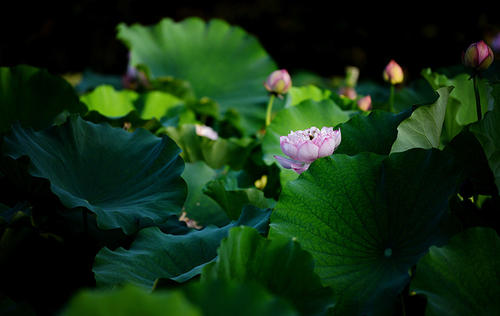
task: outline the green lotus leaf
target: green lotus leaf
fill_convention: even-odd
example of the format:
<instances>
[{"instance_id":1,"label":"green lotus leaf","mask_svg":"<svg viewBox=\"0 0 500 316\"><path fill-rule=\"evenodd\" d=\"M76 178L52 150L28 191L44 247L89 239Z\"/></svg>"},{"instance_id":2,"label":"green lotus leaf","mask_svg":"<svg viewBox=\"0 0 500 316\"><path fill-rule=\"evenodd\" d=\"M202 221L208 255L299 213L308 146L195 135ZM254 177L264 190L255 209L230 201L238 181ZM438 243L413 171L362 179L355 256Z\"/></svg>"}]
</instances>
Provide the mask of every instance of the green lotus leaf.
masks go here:
<instances>
[{"instance_id":1,"label":"green lotus leaf","mask_svg":"<svg viewBox=\"0 0 500 316\"><path fill-rule=\"evenodd\" d=\"M125 116L135 110L140 114L140 118L146 120L154 118L160 120L167 114L169 110L175 106L183 103L182 100L170 94L159 91L153 91L141 94L131 90L115 90L112 86L106 85L101 85L92 91L82 96L81 101L86 104L89 111L96 111L107 117L115 118Z\"/></svg>"},{"instance_id":2,"label":"green lotus leaf","mask_svg":"<svg viewBox=\"0 0 500 316\"><path fill-rule=\"evenodd\" d=\"M392 147L391 152L399 152L414 148L420 148L427 149L440 147L440 142L443 124L445 117L449 95L453 88L449 87L443 87L436 90L439 95L439 99L433 104L427 106L423 105L419 107L413 112L411 116L401 123L397 129L398 131L397 137Z\"/></svg>"},{"instance_id":3,"label":"green lotus leaf","mask_svg":"<svg viewBox=\"0 0 500 316\"><path fill-rule=\"evenodd\" d=\"M264 211L248 206L243 211L240 219L220 228L211 225L199 231L193 231L184 235L177 235L165 234L156 227L145 228L140 231L129 249L119 248L113 251L107 248L101 249L95 259L93 270L98 285L105 286L113 286L119 284L131 283L146 288L151 288L157 278L175 278L194 269L199 272L198 266L204 265L214 259L217 254L217 249L222 239L227 236L230 228L240 225L252 226L263 232L267 230L270 211ZM196 273L192 273L188 276L193 277Z\"/></svg>"},{"instance_id":4,"label":"green lotus leaf","mask_svg":"<svg viewBox=\"0 0 500 316\"><path fill-rule=\"evenodd\" d=\"M164 19L154 26L143 26L137 24L130 26L121 23L118 27L118 38L128 46L131 52L131 65L143 65L147 67L152 78L169 77L186 80L190 83L197 98L207 97L216 101L219 105L222 113L234 108L242 117L242 129L250 135L258 130L264 123L265 105L268 99L267 93L263 86L265 79L277 67L256 39L238 27L232 26L223 21L215 19L207 23L198 18L189 18L180 22L175 22L170 19Z\"/></svg>"},{"instance_id":5,"label":"green lotus leaf","mask_svg":"<svg viewBox=\"0 0 500 316\"><path fill-rule=\"evenodd\" d=\"M412 111L408 110L402 112L398 114L394 114L384 111L374 110L367 116L360 114L353 117L347 122L340 125L342 140L335 153L340 153L350 155L354 155L363 152L370 152L383 155L389 154L392 145L396 139L397 135L397 128L400 123L411 115Z\"/></svg>"},{"instance_id":6,"label":"green lotus leaf","mask_svg":"<svg viewBox=\"0 0 500 316\"><path fill-rule=\"evenodd\" d=\"M291 101L290 105L293 106L297 105L306 100L310 99L317 102L324 100L329 98L331 94L331 90L323 90L313 85L307 85L305 86L297 86L299 87L294 86L290 88L289 95Z\"/></svg>"},{"instance_id":7,"label":"green lotus leaf","mask_svg":"<svg viewBox=\"0 0 500 316\"><path fill-rule=\"evenodd\" d=\"M429 68L422 70L422 75L431 85L436 90L441 87L453 86L454 90L450 94L450 98L460 103L456 112L456 124L463 126L477 121L476 105L473 82L469 74L463 73L456 75L452 78L449 78L445 75L434 72ZM483 115L491 108L493 100L490 95L486 79L480 79L478 84L481 101L481 107Z\"/></svg>"},{"instance_id":8,"label":"green lotus leaf","mask_svg":"<svg viewBox=\"0 0 500 316\"><path fill-rule=\"evenodd\" d=\"M196 221L199 225L204 226L212 224L220 227L228 224L230 220L226 214L223 208L220 207L218 203L202 192L202 190L206 184L215 179L217 175L216 171L209 167L202 161L191 163L186 163L186 164L182 177L186 181L188 189L188 194L183 209L187 213L187 217ZM239 211L241 212L241 207Z\"/></svg>"},{"instance_id":9,"label":"green lotus leaf","mask_svg":"<svg viewBox=\"0 0 500 316\"><path fill-rule=\"evenodd\" d=\"M248 316L252 316L256 315L263 316L288 316L299 315L286 301L273 295L260 285L254 282L247 282L243 283L239 282L214 280L209 282L204 282L192 284L183 289L185 296L194 304L198 306L203 310L203 314L209 316L231 316L235 315Z\"/></svg>"},{"instance_id":10,"label":"green lotus leaf","mask_svg":"<svg viewBox=\"0 0 500 316\"><path fill-rule=\"evenodd\" d=\"M142 315L153 316L170 315L199 316L204 315L199 308L189 302L181 292L167 292L165 291L150 293L140 288L130 285L118 289L83 290L72 298L61 314L64 316L86 316L90 315L99 316L107 316L111 314L123 316L131 316Z\"/></svg>"},{"instance_id":11,"label":"green lotus leaf","mask_svg":"<svg viewBox=\"0 0 500 316\"><path fill-rule=\"evenodd\" d=\"M268 200L264 196L264 192L254 187L246 188L239 188L238 186L237 179L226 176L211 181L207 183L202 192L210 197L226 212L227 216L233 220L239 219L243 206L250 204L262 208L267 208L272 206L273 202Z\"/></svg>"},{"instance_id":12,"label":"green lotus leaf","mask_svg":"<svg viewBox=\"0 0 500 316\"><path fill-rule=\"evenodd\" d=\"M19 121L22 126L40 129L50 126L54 121L58 115L65 111L72 113L86 113L85 107L79 102L78 97L69 83L62 78L50 74L48 71L29 66L21 65L10 68L8 67L0 67L0 133L7 132L14 122Z\"/></svg>"},{"instance_id":13,"label":"green lotus leaf","mask_svg":"<svg viewBox=\"0 0 500 316\"><path fill-rule=\"evenodd\" d=\"M103 85L84 95L80 98L82 102L86 104L89 111L94 110L107 117L121 117L126 115L135 109L134 102L140 96L135 91L129 90L116 91L112 86L107 85Z\"/></svg>"},{"instance_id":14,"label":"green lotus leaf","mask_svg":"<svg viewBox=\"0 0 500 316\"><path fill-rule=\"evenodd\" d=\"M500 286L500 239L494 229L474 227L467 230L453 237L448 244L442 247L431 247L429 252L417 265L415 276L411 283L411 289L418 294L424 294L427 298L426 315L500 315Z\"/></svg>"},{"instance_id":15,"label":"green lotus leaf","mask_svg":"<svg viewBox=\"0 0 500 316\"><path fill-rule=\"evenodd\" d=\"M491 112L487 113L481 121L471 125L470 130L476 137L478 139L482 146L490 167L495 177L495 181L499 194L500 192L500 121L500 107L496 106Z\"/></svg>"},{"instance_id":16,"label":"green lotus leaf","mask_svg":"<svg viewBox=\"0 0 500 316\"><path fill-rule=\"evenodd\" d=\"M311 255L302 249L297 242L285 239L268 240L260 236L255 229L248 227L236 227L231 229L227 238L222 241L218 251L217 261L204 266L200 281L205 282L213 280L236 281L243 283L256 282L260 284L273 294L286 299L303 315L314 315L325 314L333 304L332 290L322 286L319 278L313 271L314 265Z\"/></svg>"},{"instance_id":17,"label":"green lotus leaf","mask_svg":"<svg viewBox=\"0 0 500 316\"><path fill-rule=\"evenodd\" d=\"M230 138L226 139L220 137L215 140L212 140L206 137L198 136L196 132L196 126L191 124L186 124L176 127L167 127L166 134L174 140L183 151L181 155L187 162L205 161L207 165L214 169L218 169L228 164L233 169L237 170L242 168L250 153L254 146L252 138Z\"/></svg>"},{"instance_id":18,"label":"green lotus leaf","mask_svg":"<svg viewBox=\"0 0 500 316\"><path fill-rule=\"evenodd\" d=\"M286 108L278 112L267 129L262 143L262 147L264 155L263 159L269 165L275 162L273 155L283 155L280 145L280 136L287 136L291 131L302 130L315 126L321 129L323 126L332 127L349 120L349 116L336 105L333 101L329 99L318 102L309 99L296 106Z\"/></svg>"},{"instance_id":19,"label":"green lotus leaf","mask_svg":"<svg viewBox=\"0 0 500 316\"><path fill-rule=\"evenodd\" d=\"M102 85L107 85L111 86L116 89L122 89L123 85L122 76L118 75L107 75L94 72L91 70L87 69L83 71L80 82L75 86L75 90L80 94L82 94L94 89Z\"/></svg>"},{"instance_id":20,"label":"green lotus leaf","mask_svg":"<svg viewBox=\"0 0 500 316\"><path fill-rule=\"evenodd\" d=\"M315 261L315 269L325 286L332 286L336 303L335 310L340 315L354 315L363 314L384 315L389 314L396 297L409 281L408 269L422 257L431 245L442 242L443 236L439 228L440 219L447 213L449 197L455 192L458 176L450 156L437 150L415 149L385 157L366 152L353 156L338 154L316 160L307 171L301 174L297 180L289 182L284 188L271 218L270 240L279 236L296 239L306 251L311 253Z\"/></svg>"},{"instance_id":21,"label":"green lotus leaf","mask_svg":"<svg viewBox=\"0 0 500 316\"><path fill-rule=\"evenodd\" d=\"M142 227L165 221L169 215L179 213L186 195L185 183L180 176L185 165L179 155L180 149L167 137L159 138L140 128L132 133L103 124L94 124L83 120L77 116L71 116L65 124L37 132L31 129L24 129L17 125L13 127L12 134L4 138L4 149L6 154L16 159L26 154L31 160L30 172L33 176L49 179L51 188L67 208L84 207L97 215L97 223L101 229L121 228L127 235L133 233Z\"/></svg>"}]
</instances>

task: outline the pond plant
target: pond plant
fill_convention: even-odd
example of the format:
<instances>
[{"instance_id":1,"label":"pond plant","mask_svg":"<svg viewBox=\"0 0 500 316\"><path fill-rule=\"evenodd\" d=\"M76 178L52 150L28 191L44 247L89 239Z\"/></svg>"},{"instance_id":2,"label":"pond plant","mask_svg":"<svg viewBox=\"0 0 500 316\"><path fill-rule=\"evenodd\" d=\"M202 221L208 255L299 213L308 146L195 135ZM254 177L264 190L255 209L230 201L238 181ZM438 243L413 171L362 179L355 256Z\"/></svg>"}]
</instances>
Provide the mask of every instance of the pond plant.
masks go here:
<instances>
[{"instance_id":1,"label":"pond plant","mask_svg":"<svg viewBox=\"0 0 500 316\"><path fill-rule=\"evenodd\" d=\"M153 26L118 24L117 36L130 51L129 64L123 76L108 77L86 72L75 86L46 70L24 65L0 68L0 315L500 315L500 194L500 74L490 47L482 41L473 44L463 53L463 66L424 70L416 81L404 80L404 69L391 59L378 82L364 82L358 68L348 67L346 78L339 84L316 75L306 78L279 68L254 36L221 20L191 18L178 22L166 18Z\"/></svg>"}]
</instances>

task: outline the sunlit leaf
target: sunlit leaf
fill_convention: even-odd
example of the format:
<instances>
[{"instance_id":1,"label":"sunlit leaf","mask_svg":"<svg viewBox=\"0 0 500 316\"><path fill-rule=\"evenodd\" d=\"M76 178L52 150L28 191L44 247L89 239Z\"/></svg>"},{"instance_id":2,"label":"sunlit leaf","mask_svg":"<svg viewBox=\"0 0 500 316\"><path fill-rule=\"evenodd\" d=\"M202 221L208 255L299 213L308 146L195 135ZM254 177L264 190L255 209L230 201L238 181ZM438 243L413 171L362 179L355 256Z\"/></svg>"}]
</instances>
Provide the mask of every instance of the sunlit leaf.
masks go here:
<instances>
[{"instance_id":1,"label":"sunlit leaf","mask_svg":"<svg viewBox=\"0 0 500 316\"><path fill-rule=\"evenodd\" d=\"M446 112L446 108L449 96L453 88L444 87L437 90L440 97L434 104L428 105L423 105L419 107L413 112L411 116L401 123L397 129L398 131L397 137L391 149L391 152L399 152L414 148L421 148L425 149L434 148L439 148L440 144L441 134Z\"/></svg>"}]
</instances>

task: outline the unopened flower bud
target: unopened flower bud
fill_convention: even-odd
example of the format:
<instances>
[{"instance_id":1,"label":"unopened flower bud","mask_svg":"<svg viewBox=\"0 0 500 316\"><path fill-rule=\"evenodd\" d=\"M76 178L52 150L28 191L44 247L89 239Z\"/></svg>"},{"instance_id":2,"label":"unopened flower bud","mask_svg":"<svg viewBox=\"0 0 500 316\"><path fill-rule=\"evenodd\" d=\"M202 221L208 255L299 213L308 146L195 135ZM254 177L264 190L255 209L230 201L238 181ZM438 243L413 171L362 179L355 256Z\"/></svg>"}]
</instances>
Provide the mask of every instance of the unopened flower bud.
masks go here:
<instances>
[{"instance_id":1,"label":"unopened flower bud","mask_svg":"<svg viewBox=\"0 0 500 316\"><path fill-rule=\"evenodd\" d=\"M357 102L358 108L363 111L368 111L372 109L372 104L371 95L370 97L369 95L359 99Z\"/></svg>"},{"instance_id":2,"label":"unopened flower bud","mask_svg":"<svg viewBox=\"0 0 500 316\"><path fill-rule=\"evenodd\" d=\"M480 41L470 45L462 56L463 64L467 67L473 68L477 70L485 70L490 66L493 61L494 57L492 50L484 41Z\"/></svg>"},{"instance_id":3,"label":"unopened flower bud","mask_svg":"<svg viewBox=\"0 0 500 316\"><path fill-rule=\"evenodd\" d=\"M345 80L345 84L349 87L355 87L357 83L359 76L359 72L360 74L359 68L353 66L349 66L345 68L346 74Z\"/></svg>"},{"instance_id":4,"label":"unopened flower bud","mask_svg":"<svg viewBox=\"0 0 500 316\"><path fill-rule=\"evenodd\" d=\"M357 94L354 88L352 87L347 86L345 87L341 87L339 90L339 95L340 95L352 100L356 99L357 95Z\"/></svg>"},{"instance_id":5,"label":"unopened flower bud","mask_svg":"<svg viewBox=\"0 0 500 316\"><path fill-rule=\"evenodd\" d=\"M206 137L212 140L217 140L218 138L218 133L210 127L209 126L196 124L195 126L196 132L197 135L199 136Z\"/></svg>"},{"instance_id":6,"label":"unopened flower bud","mask_svg":"<svg viewBox=\"0 0 500 316\"><path fill-rule=\"evenodd\" d=\"M391 60L387 65L384 70L383 75L384 80L389 82L393 85L403 82L404 76L403 70L402 69L399 64L398 64L393 60Z\"/></svg>"},{"instance_id":7,"label":"unopened flower bud","mask_svg":"<svg viewBox=\"0 0 500 316\"><path fill-rule=\"evenodd\" d=\"M290 76L285 68L280 70L277 70L271 73L267 79L264 84L265 87L269 92L274 93L279 95L284 94L288 92L292 85L292 81Z\"/></svg>"}]
</instances>

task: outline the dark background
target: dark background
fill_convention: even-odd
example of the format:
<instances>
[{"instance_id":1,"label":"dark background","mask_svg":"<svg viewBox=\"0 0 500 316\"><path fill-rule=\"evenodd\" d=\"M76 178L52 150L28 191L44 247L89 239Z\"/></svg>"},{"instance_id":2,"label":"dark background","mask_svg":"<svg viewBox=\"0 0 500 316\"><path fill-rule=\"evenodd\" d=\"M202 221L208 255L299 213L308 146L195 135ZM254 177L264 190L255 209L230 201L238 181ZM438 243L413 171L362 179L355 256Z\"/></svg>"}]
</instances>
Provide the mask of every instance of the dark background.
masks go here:
<instances>
[{"instance_id":1,"label":"dark background","mask_svg":"<svg viewBox=\"0 0 500 316\"><path fill-rule=\"evenodd\" d=\"M265 48L280 66L291 71L308 70L326 76L343 75L345 65L355 65L361 68L361 79L381 80L381 72L389 60L393 58L404 68L408 77L416 78L423 67L441 67L460 63L462 51L472 42L490 37L500 29L500 19L494 9L478 1L471 3L440 8L436 7L437 3L401 2L396 6L379 2L370 5L360 2L260 0L249 2L239 2L226 0L210 1L148 1L120 0L106 1L86 0L61 3L54 3L41 1L12 3L2 8L0 50L0 66L9 66L23 63L46 68L55 73L81 72L86 69L108 74L120 74L125 71L127 62L127 51L121 43L115 39L116 25L121 22L130 23L155 24L164 16L179 20L195 15L205 19L220 18L239 26L258 37Z\"/></svg>"}]
</instances>

